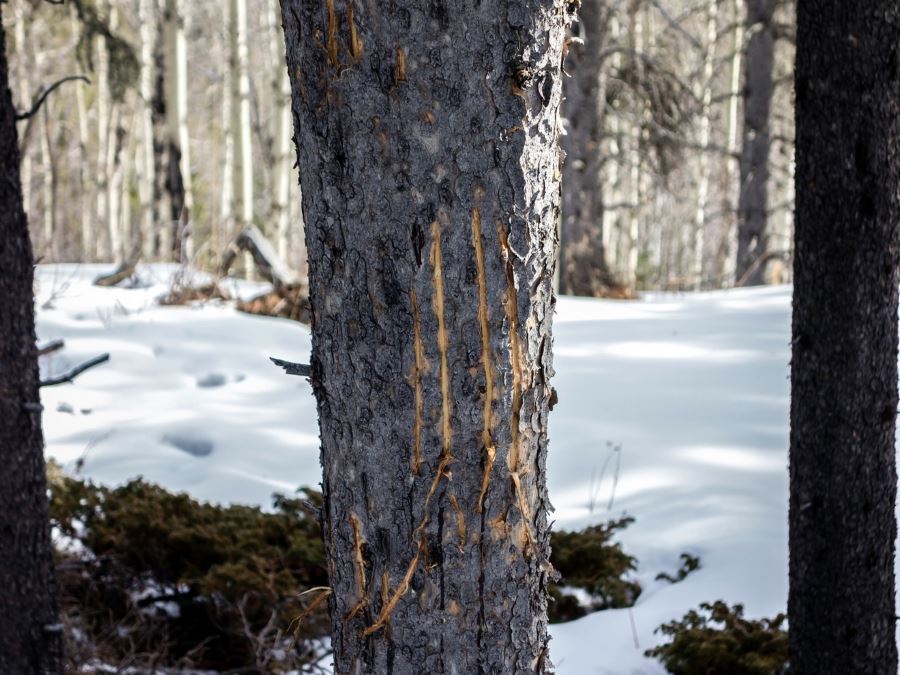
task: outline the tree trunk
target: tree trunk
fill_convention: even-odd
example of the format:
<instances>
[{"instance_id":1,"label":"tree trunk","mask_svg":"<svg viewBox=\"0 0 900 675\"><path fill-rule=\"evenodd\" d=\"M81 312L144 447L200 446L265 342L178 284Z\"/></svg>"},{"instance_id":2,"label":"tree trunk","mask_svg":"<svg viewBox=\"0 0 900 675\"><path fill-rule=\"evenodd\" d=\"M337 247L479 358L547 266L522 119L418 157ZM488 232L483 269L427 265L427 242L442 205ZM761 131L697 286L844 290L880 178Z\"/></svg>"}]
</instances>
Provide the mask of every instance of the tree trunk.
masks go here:
<instances>
[{"instance_id":1,"label":"tree trunk","mask_svg":"<svg viewBox=\"0 0 900 675\"><path fill-rule=\"evenodd\" d=\"M240 169L241 202L240 223L241 228L254 223L254 194L252 150L252 123L251 118L247 11L247 0L235 0L236 14L237 65L239 108Z\"/></svg>"},{"instance_id":2,"label":"tree trunk","mask_svg":"<svg viewBox=\"0 0 900 675\"><path fill-rule=\"evenodd\" d=\"M897 412L898 282L900 203L900 98L896 53L900 38L900 8L894 0L849 3L842 0L799 1L796 80L796 233L791 412L790 583L789 610L792 675L831 673L875 673L889 675L897 672L894 564L896 529L895 421Z\"/></svg>"},{"instance_id":3,"label":"tree trunk","mask_svg":"<svg viewBox=\"0 0 900 675\"><path fill-rule=\"evenodd\" d=\"M110 259L109 235L113 224L109 222L110 164L110 145L114 142L112 136L113 119L117 105L112 99L110 88L110 56L106 38L101 32L96 39L97 84L96 91L97 127L97 155L95 167L96 185L95 238L88 243L88 260L96 259L104 261ZM110 0L101 0L97 4L97 9L100 20L108 20L111 9Z\"/></svg>"},{"instance_id":4,"label":"tree trunk","mask_svg":"<svg viewBox=\"0 0 900 675\"><path fill-rule=\"evenodd\" d=\"M289 210L290 188L293 160L291 146L292 123L290 104L290 86L280 36L280 21L279 0L269 0L269 10L272 16L271 25L279 39L274 43L279 46L274 50L273 57L275 68L272 86L275 100L274 113L275 122L274 145L276 168L275 174L274 205L273 209L276 228L278 253L282 260L289 261L291 248L293 243Z\"/></svg>"},{"instance_id":5,"label":"tree trunk","mask_svg":"<svg viewBox=\"0 0 900 675\"><path fill-rule=\"evenodd\" d=\"M707 17L706 40L699 95L702 105L699 135L699 178L697 194L697 205L694 223L693 254L691 276L694 289L699 290L704 286L704 265L706 244L707 214L711 173L711 158L709 148L711 138L712 112L712 94L715 60L718 37L718 0L709 0L707 7Z\"/></svg>"},{"instance_id":6,"label":"tree trunk","mask_svg":"<svg viewBox=\"0 0 900 675\"><path fill-rule=\"evenodd\" d=\"M142 142L142 152L140 164L139 192L141 208L141 218L140 233L143 257L149 261L155 253L156 207L155 193L156 177L156 168L154 148L153 99L154 94L153 57L155 49L154 40L156 29L157 13L155 0L139 0L138 13L141 45L140 58L140 95L139 99Z\"/></svg>"},{"instance_id":7,"label":"tree trunk","mask_svg":"<svg viewBox=\"0 0 900 675\"><path fill-rule=\"evenodd\" d=\"M282 3L309 256L313 335L312 380L318 401L324 475L324 534L331 586L330 600L336 673L542 673L548 671L546 593L550 573L545 469L551 366L552 283L559 200L557 133L563 39L568 25L564 0L485 0L456 9L424 0L404 0L388 5L326 0L286 0Z\"/></svg>"},{"instance_id":8,"label":"tree trunk","mask_svg":"<svg viewBox=\"0 0 900 675\"><path fill-rule=\"evenodd\" d=\"M235 0L228 0L223 44L223 62L224 66L223 81L223 154L219 236L216 241L219 252L236 236L234 219L235 205L235 172L234 111L237 103L236 88L237 53L236 36L236 13Z\"/></svg>"},{"instance_id":9,"label":"tree trunk","mask_svg":"<svg viewBox=\"0 0 900 675\"><path fill-rule=\"evenodd\" d=\"M169 105L168 110L170 147L175 147L178 160L177 183L179 187L177 191L178 198L173 202L173 252L176 260L190 260L193 256L193 241L190 235L190 221L193 208L193 193L191 171L190 137L188 126L188 75L186 29L188 4L181 0L168 0L169 35L171 56L169 78Z\"/></svg>"},{"instance_id":10,"label":"tree trunk","mask_svg":"<svg viewBox=\"0 0 900 675\"><path fill-rule=\"evenodd\" d=\"M606 102L606 76L603 69L603 50L606 46L607 13L602 0L582 0L577 22L573 27L573 36L583 42L570 42L566 68L571 77L564 80L564 94L563 115L567 121L566 134L561 140L565 155L562 183L562 210L560 234L560 293L574 295L603 296L616 284L607 265L604 244L603 164L604 158L603 148Z\"/></svg>"},{"instance_id":11,"label":"tree trunk","mask_svg":"<svg viewBox=\"0 0 900 675\"><path fill-rule=\"evenodd\" d=\"M56 588L53 569L47 504L33 302L33 258L25 214L23 210L19 170L19 155L14 108L10 93L4 31L0 29L0 196L0 308L0 410L0 547L0 672L22 674L62 673L62 628L58 621Z\"/></svg>"},{"instance_id":12,"label":"tree trunk","mask_svg":"<svg viewBox=\"0 0 900 675\"><path fill-rule=\"evenodd\" d=\"M738 118L739 106L742 95L740 88L742 73L742 60L744 48L744 18L743 0L733 0L733 52L731 58L730 85L727 120L727 155L722 159L723 165L722 213L726 223L724 243L720 246L718 266L720 284L730 286L736 281L737 203L740 190L735 189L735 156L738 150Z\"/></svg>"},{"instance_id":13,"label":"tree trunk","mask_svg":"<svg viewBox=\"0 0 900 675\"><path fill-rule=\"evenodd\" d=\"M738 243L736 269L736 280L743 280L743 285L758 285L765 282L767 265L763 262L748 274L754 264L768 252L767 218L770 138L769 127L770 110L773 93L774 42L773 19L775 0L747 0L747 31L749 35L745 63L744 124L740 171L740 192L738 208Z\"/></svg>"},{"instance_id":14,"label":"tree trunk","mask_svg":"<svg viewBox=\"0 0 900 675\"><path fill-rule=\"evenodd\" d=\"M29 15L26 10L27 4L23 2L17 2L14 6L15 28L14 35L17 53L21 55L19 61L19 93L20 105L24 107L31 103L32 89L29 66L25 57L30 40L30 34L28 28ZM31 202L33 167L32 159L26 147L22 150L23 154L21 161L21 176L23 199L23 208L27 216L31 212Z\"/></svg>"}]
</instances>

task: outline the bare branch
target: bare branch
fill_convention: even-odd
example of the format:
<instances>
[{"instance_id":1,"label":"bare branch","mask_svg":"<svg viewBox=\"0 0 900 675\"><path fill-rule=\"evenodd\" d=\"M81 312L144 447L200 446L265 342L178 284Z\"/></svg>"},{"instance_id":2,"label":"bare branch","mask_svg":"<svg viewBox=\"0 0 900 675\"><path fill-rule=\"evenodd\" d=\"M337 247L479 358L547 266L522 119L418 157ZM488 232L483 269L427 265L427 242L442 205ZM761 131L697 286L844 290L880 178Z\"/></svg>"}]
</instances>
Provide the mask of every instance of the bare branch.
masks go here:
<instances>
[{"instance_id":1,"label":"bare branch","mask_svg":"<svg viewBox=\"0 0 900 675\"><path fill-rule=\"evenodd\" d=\"M82 75L72 75L60 79L45 89L42 88L36 95L30 110L16 114L16 121L21 121L26 120L32 117L37 113L44 102L53 91L63 84L69 81L79 80L91 84L90 79Z\"/></svg>"},{"instance_id":2,"label":"bare branch","mask_svg":"<svg viewBox=\"0 0 900 675\"><path fill-rule=\"evenodd\" d=\"M73 382L76 377L87 370L108 361L110 357L109 353L104 353L81 364L61 375L41 381L39 387L53 386L61 384Z\"/></svg>"}]
</instances>

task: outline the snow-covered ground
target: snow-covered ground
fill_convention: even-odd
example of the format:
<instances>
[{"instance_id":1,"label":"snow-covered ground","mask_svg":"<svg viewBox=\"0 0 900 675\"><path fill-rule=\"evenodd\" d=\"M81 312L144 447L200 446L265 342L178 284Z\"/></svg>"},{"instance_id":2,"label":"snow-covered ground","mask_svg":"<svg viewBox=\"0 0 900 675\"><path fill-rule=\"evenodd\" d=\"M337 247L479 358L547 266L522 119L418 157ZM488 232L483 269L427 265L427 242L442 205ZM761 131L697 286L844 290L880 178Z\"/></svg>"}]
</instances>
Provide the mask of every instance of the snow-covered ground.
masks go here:
<instances>
[{"instance_id":1,"label":"snow-covered ground","mask_svg":"<svg viewBox=\"0 0 900 675\"><path fill-rule=\"evenodd\" d=\"M555 382L560 400L551 417L548 481L557 528L574 529L627 513L637 520L619 536L626 550L638 558L643 593L634 609L602 612L552 628L551 656L561 675L663 673L660 665L642 654L660 640L653 629L705 601L743 602L750 617L773 616L784 609L787 587L787 478L790 288L778 287L685 295L661 294L630 302L561 298L555 325ZM308 329L287 320L246 316L223 304L207 303L201 307L158 307L154 299L168 290L174 267L144 267L139 289L100 289L90 283L103 266L52 265L38 267L38 331L40 339L64 338L67 348L45 359L44 374L58 373L101 352L110 352L111 361L81 375L74 383L42 390L47 453L69 468L108 484L139 476L205 500L269 504L271 493L319 483L318 443L314 400L305 379L286 377L267 360L270 355L304 362L310 346ZM660 571L675 572L682 551L700 556L703 568L676 585L653 580ZM250 294L259 288L244 283L235 290Z\"/></svg>"}]
</instances>

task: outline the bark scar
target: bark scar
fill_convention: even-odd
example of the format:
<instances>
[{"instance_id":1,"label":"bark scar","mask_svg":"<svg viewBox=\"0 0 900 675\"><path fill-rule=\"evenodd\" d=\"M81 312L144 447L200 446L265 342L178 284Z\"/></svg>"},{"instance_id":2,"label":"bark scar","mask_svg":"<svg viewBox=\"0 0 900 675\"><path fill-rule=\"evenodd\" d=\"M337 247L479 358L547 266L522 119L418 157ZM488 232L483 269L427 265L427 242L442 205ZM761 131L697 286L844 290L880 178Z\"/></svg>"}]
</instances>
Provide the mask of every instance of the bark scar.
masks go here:
<instances>
[{"instance_id":1,"label":"bark scar","mask_svg":"<svg viewBox=\"0 0 900 675\"><path fill-rule=\"evenodd\" d=\"M420 317L417 297L415 291L411 289L410 296L413 318L413 330L415 363L412 377L414 381L415 411L415 417L413 433L413 445L412 470L414 474L418 474L422 463L421 439L423 408L422 375L426 368L423 343L421 338Z\"/></svg>"},{"instance_id":2,"label":"bark scar","mask_svg":"<svg viewBox=\"0 0 900 675\"><path fill-rule=\"evenodd\" d=\"M486 275L482 237L481 218L480 210L476 207L472 212L471 225L476 264L478 295L478 316L481 329L482 352L481 359L485 379L482 442L486 454L482 484L477 507L478 513L482 511L485 497L488 487L496 453L491 433L492 406L494 395L494 376L491 356Z\"/></svg>"},{"instance_id":3,"label":"bark scar","mask_svg":"<svg viewBox=\"0 0 900 675\"><path fill-rule=\"evenodd\" d=\"M350 611L347 616L347 620L351 619L365 606L367 599L367 586L365 572L365 562L362 549L363 542L361 533L362 527L361 523L356 514L351 512L349 519L352 527L354 546L354 567L358 589L359 596L359 600Z\"/></svg>"},{"instance_id":4,"label":"bark scar","mask_svg":"<svg viewBox=\"0 0 900 675\"><path fill-rule=\"evenodd\" d=\"M438 334L437 338L441 361L440 368L440 380L442 400L442 449L439 464L429 490L424 500L422 520L413 532L413 538L416 543L416 551L401 581L383 606L377 620L363 631L363 636L368 636L383 628L389 623L391 615L402 597L407 591L420 559L427 553L424 533L428 523L430 502L436 493L442 479L448 476L449 465L455 460L452 456L452 438L448 351L449 344L444 315L444 294L441 243L441 233L439 224L436 220L432 225L432 245L431 256L434 290L433 307L438 323Z\"/></svg>"}]
</instances>

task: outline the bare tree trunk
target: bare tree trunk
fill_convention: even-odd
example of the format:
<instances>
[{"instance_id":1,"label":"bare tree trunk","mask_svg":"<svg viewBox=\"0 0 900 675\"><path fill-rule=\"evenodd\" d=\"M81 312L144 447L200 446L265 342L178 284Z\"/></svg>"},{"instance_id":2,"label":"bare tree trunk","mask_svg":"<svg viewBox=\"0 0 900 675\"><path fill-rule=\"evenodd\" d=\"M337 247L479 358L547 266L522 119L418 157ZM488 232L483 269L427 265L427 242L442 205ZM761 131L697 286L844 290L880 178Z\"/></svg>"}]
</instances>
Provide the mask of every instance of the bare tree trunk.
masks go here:
<instances>
[{"instance_id":1,"label":"bare tree trunk","mask_svg":"<svg viewBox=\"0 0 900 675\"><path fill-rule=\"evenodd\" d=\"M545 468L551 367L552 282L559 201L557 133L563 39L568 25L564 0L525 3L489 0L460 9L420 0L404 0L391 5L285 0L282 4L309 252L313 334L312 379L319 407L324 475L324 533L332 593L330 598L336 673L547 673L546 591L550 573Z\"/></svg>"},{"instance_id":2,"label":"bare tree trunk","mask_svg":"<svg viewBox=\"0 0 900 675\"><path fill-rule=\"evenodd\" d=\"M720 248L721 254L719 267L721 284L731 285L736 281L737 241L737 220L736 216L740 190L735 184L735 163L734 156L738 150L738 119L739 105L742 98L741 86L742 76L742 58L744 50L744 0L733 0L733 11L734 35L730 77L730 94L728 103L727 132L727 155L723 160L723 196L722 209L727 225L724 245Z\"/></svg>"},{"instance_id":3,"label":"bare tree trunk","mask_svg":"<svg viewBox=\"0 0 900 675\"><path fill-rule=\"evenodd\" d=\"M252 143L252 127L250 99L249 61L247 23L247 0L236 0L237 66L239 105L240 170L241 200L240 224L242 228L254 222L254 205Z\"/></svg>"},{"instance_id":4,"label":"bare tree trunk","mask_svg":"<svg viewBox=\"0 0 900 675\"><path fill-rule=\"evenodd\" d=\"M157 10L155 0L139 0L138 17L140 28L141 49L140 54L140 117L142 144L139 190L141 209L140 233L143 257L149 261L155 254L156 221L157 215L155 207L156 166L154 148L153 100L154 96L153 57L155 49L154 40L156 33Z\"/></svg>"},{"instance_id":5,"label":"bare tree trunk","mask_svg":"<svg viewBox=\"0 0 900 675\"><path fill-rule=\"evenodd\" d=\"M694 225L692 277L694 289L699 290L704 286L704 266L706 242L707 212L710 187L711 167L711 159L709 148L711 137L712 94L715 60L718 37L718 0L709 0L707 7L706 47L703 60L701 89L699 97L702 103L700 121L699 146L699 180L697 194L697 206Z\"/></svg>"},{"instance_id":6,"label":"bare tree trunk","mask_svg":"<svg viewBox=\"0 0 900 675\"><path fill-rule=\"evenodd\" d=\"M567 122L566 135L561 138L565 155L562 183L562 211L560 233L560 269L559 288L561 293L574 295L601 296L617 285L607 265L604 245L603 165L605 160L603 148L606 102L606 75L604 71L603 51L606 47L607 13L602 0L583 0L572 35L579 40L570 44L566 71L572 76L564 81L563 115Z\"/></svg>"},{"instance_id":7,"label":"bare tree trunk","mask_svg":"<svg viewBox=\"0 0 900 675\"><path fill-rule=\"evenodd\" d=\"M170 135L178 150L178 171L181 183L181 203L176 216L176 233L174 245L176 258L190 260L193 256L194 243L190 230L191 215L193 211L193 191L191 171L190 137L188 125L189 96L188 91L188 70L187 43L185 33L188 20L188 9L190 5L182 0L170 0L173 48L173 66L170 79L171 89Z\"/></svg>"},{"instance_id":8,"label":"bare tree trunk","mask_svg":"<svg viewBox=\"0 0 900 675\"><path fill-rule=\"evenodd\" d=\"M629 186L629 198L631 205L628 217L628 228L622 233L620 257L623 271L622 280L628 288L635 289L637 285L638 248L643 194L642 190L643 170L641 149L643 133L643 121L645 112L643 108L635 114L630 131L630 142L628 149L630 171ZM640 15L640 0L630 0L629 15L630 30L633 41L635 68L639 74L635 76L639 82L643 79L643 61L641 57L644 53L646 36L644 24Z\"/></svg>"},{"instance_id":9,"label":"bare tree trunk","mask_svg":"<svg viewBox=\"0 0 900 675\"><path fill-rule=\"evenodd\" d=\"M46 673L57 675L62 673L62 628L59 624L47 505L33 301L33 258L19 180L19 152L15 118L16 110L11 99L4 30L0 27L0 308L0 416L0 563L0 672L25 675ZM0 3L0 26L4 6Z\"/></svg>"},{"instance_id":10,"label":"bare tree trunk","mask_svg":"<svg viewBox=\"0 0 900 675\"><path fill-rule=\"evenodd\" d=\"M94 259L109 260L111 252L108 246L110 230L114 225L109 222L109 207L111 155L113 108L118 107L113 103L110 91L110 57L106 38L101 32L96 39L96 56L97 70L96 74L97 140L97 156L95 168L96 184L95 239L89 243L88 260ZM110 0L99 0L97 8L101 18L107 18L111 10Z\"/></svg>"},{"instance_id":11,"label":"bare tree trunk","mask_svg":"<svg viewBox=\"0 0 900 675\"><path fill-rule=\"evenodd\" d=\"M17 2L14 6L14 14L15 26L14 33L16 48L23 57L29 43L28 18L25 2ZM23 155L21 159L21 175L23 198L23 208L26 214L31 214L33 165L32 159L26 147L23 151ZM18 69L19 91L20 106L24 106L28 104L32 95L32 88L30 76L30 69L25 63L26 59L22 58Z\"/></svg>"},{"instance_id":12,"label":"bare tree trunk","mask_svg":"<svg viewBox=\"0 0 900 675\"><path fill-rule=\"evenodd\" d=\"M56 235L57 231L56 218L56 172L53 155L49 109L50 104L48 100L39 112L42 121L41 130L42 199L43 203L43 254L52 260L56 259L57 248Z\"/></svg>"},{"instance_id":13,"label":"bare tree trunk","mask_svg":"<svg viewBox=\"0 0 900 675\"><path fill-rule=\"evenodd\" d=\"M900 252L900 100L896 55L900 37L900 6L893 0L848 3L841 0L800 0L797 4L796 115L796 243L791 374L790 529L790 671L792 675L832 673L897 674L895 587L896 495L895 431L897 410L898 293Z\"/></svg>"},{"instance_id":14,"label":"bare tree trunk","mask_svg":"<svg viewBox=\"0 0 900 675\"><path fill-rule=\"evenodd\" d=\"M226 27L223 45L224 49L223 116L223 133L224 149L220 214L220 234L217 244L220 250L227 242L232 241L236 235L234 219L235 205L235 173L234 169L235 157L234 122L236 103L237 40L236 27L236 0L228 0Z\"/></svg>"},{"instance_id":15,"label":"bare tree trunk","mask_svg":"<svg viewBox=\"0 0 900 675\"><path fill-rule=\"evenodd\" d=\"M283 44L280 38L280 0L270 0L271 25L279 39L272 41L278 47L274 50L273 57L276 68L273 79L273 91L275 98L275 156L276 166L275 177L274 210L278 253L282 260L289 260L293 242L289 209L291 175L293 163L293 155L291 147L292 133L292 119L290 105L290 83L282 49Z\"/></svg>"},{"instance_id":16,"label":"bare tree trunk","mask_svg":"<svg viewBox=\"0 0 900 675\"><path fill-rule=\"evenodd\" d=\"M768 252L768 236L767 227L768 205L769 155L770 147L769 118L773 93L774 44L773 17L776 0L746 0L748 39L745 72L744 124L740 171L740 193L738 209L738 244L736 268L736 279L744 279L745 286L765 283L767 263L758 264L753 272L748 273L753 265Z\"/></svg>"}]
</instances>

